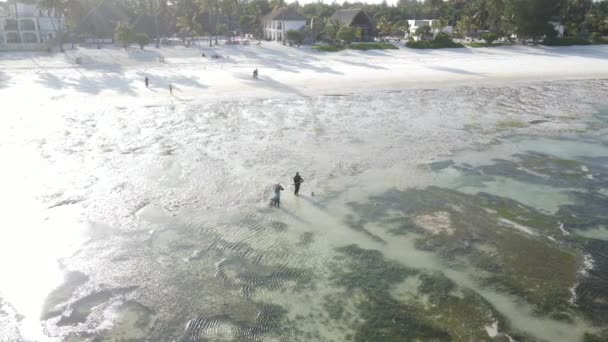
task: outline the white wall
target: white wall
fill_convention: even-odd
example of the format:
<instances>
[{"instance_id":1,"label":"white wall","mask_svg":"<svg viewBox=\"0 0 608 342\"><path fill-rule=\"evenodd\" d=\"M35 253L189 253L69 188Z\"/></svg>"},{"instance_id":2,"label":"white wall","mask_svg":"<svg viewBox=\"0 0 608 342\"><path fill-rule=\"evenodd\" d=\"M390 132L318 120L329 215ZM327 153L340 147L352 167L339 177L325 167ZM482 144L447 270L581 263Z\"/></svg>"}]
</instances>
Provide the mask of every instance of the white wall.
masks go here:
<instances>
[{"instance_id":1,"label":"white wall","mask_svg":"<svg viewBox=\"0 0 608 342\"><path fill-rule=\"evenodd\" d=\"M277 41L281 41L283 40L282 36L284 32L286 36L287 31L292 30L299 30L307 25L305 20L297 21L290 21L272 20L274 21L264 23L264 38Z\"/></svg>"}]
</instances>

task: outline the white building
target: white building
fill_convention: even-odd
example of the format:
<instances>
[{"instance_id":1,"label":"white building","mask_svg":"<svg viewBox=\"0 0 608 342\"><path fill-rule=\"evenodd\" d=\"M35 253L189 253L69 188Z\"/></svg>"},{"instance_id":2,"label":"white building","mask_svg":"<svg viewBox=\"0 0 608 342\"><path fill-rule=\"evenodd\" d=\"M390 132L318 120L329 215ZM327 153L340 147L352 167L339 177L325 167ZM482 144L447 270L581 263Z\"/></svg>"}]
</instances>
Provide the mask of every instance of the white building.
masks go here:
<instances>
[{"instance_id":1,"label":"white building","mask_svg":"<svg viewBox=\"0 0 608 342\"><path fill-rule=\"evenodd\" d=\"M565 26L563 25L559 22L553 21L548 22L553 26L554 30L556 31L557 37L562 38L564 35L565 30Z\"/></svg>"},{"instance_id":2,"label":"white building","mask_svg":"<svg viewBox=\"0 0 608 342\"><path fill-rule=\"evenodd\" d=\"M61 30L63 26L63 21L54 16L49 16L47 11L40 10L35 4L29 4L18 2L13 0L7 2L4 7L0 8L0 50L32 50L43 49L47 46L45 43L57 36L57 32Z\"/></svg>"},{"instance_id":3,"label":"white building","mask_svg":"<svg viewBox=\"0 0 608 342\"><path fill-rule=\"evenodd\" d=\"M276 41L284 41L286 38L286 33L290 30L300 30L306 26L306 18L294 9L289 7L286 7L277 9L265 15L260 19L263 26L264 39Z\"/></svg>"},{"instance_id":4,"label":"white building","mask_svg":"<svg viewBox=\"0 0 608 342\"><path fill-rule=\"evenodd\" d=\"M439 29L433 28L434 23L439 21L438 20L428 19L424 19L422 20L407 20L409 27L409 36L407 33L405 38L410 37L414 37L415 31L420 27L425 26L429 26L434 37L437 33L442 32L452 35L453 31L453 26L444 26L441 30Z\"/></svg>"}]
</instances>

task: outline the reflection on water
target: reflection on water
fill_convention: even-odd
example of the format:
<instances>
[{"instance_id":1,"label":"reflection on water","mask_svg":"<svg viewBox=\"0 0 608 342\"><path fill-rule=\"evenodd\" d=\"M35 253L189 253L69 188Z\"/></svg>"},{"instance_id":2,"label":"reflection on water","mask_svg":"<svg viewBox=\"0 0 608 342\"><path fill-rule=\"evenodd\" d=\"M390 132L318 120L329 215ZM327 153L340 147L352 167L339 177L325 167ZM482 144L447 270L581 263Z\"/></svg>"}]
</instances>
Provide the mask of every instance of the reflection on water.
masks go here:
<instances>
[{"instance_id":1,"label":"reflection on water","mask_svg":"<svg viewBox=\"0 0 608 342\"><path fill-rule=\"evenodd\" d=\"M402 129L374 129L373 119L352 108L366 105L364 100L347 96L297 102L341 114L346 100L357 119L349 132L332 116L314 118L310 132L300 132L289 125L305 125L306 114L277 115L259 112L255 104L244 112L227 104L222 119L239 123L227 128L213 123L215 116L199 117L186 111L197 124L178 122L174 114L159 113L157 130L169 125L200 129L169 142L142 123L139 141L125 139L123 146L114 144L110 136L97 137L102 156L118 148L125 165L115 169L116 155L97 167L98 173L58 181L63 185L39 201L17 197L21 207L42 215L28 215L27 210L6 215L15 229L1 235L2 283L0 287L0 334L9 341L30 340L101 341L125 340L192 341L397 341L409 340L466 341L582 341L584 337L607 338L607 332L600 329L608 324L607 239L608 146L600 135L570 134L559 139L529 135L483 138L491 124L481 121L480 127L462 127L481 137L454 154L436 146L431 159L421 153L407 162L395 157L404 154L380 143L397 144ZM309 171L301 197L293 196L287 183L281 209L267 207L267 197L248 187L260 179L288 178L275 165L298 152L279 145L238 162L238 153L267 135L262 127L274 121L282 128L272 134L321 136L329 151L341 135L350 137L336 155L319 153L327 167L326 177ZM233 152L229 142L206 127L251 132ZM84 156L72 151L65 161L73 167L86 162ZM504 110L511 103L504 99L489 108ZM15 191L45 184L11 184ZM334 163L330 157L344 153L353 156ZM385 101L398 101L400 94L390 93ZM372 158L383 147L393 152ZM399 125L396 112L386 116ZM284 104L268 99L263 106ZM260 163L271 171L256 169ZM244 118L255 117L255 125ZM384 133L392 137L380 142Z\"/></svg>"}]
</instances>

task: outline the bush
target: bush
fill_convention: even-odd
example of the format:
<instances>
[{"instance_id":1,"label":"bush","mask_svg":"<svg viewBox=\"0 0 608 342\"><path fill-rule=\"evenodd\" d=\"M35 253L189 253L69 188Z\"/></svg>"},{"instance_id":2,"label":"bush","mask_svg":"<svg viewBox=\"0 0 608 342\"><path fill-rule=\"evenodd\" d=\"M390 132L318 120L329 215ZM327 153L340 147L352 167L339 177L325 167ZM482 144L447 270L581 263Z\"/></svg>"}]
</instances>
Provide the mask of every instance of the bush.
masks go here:
<instances>
[{"instance_id":1,"label":"bush","mask_svg":"<svg viewBox=\"0 0 608 342\"><path fill-rule=\"evenodd\" d=\"M452 39L450 35L444 32L440 32L435 36L434 41L443 44L448 44L452 42Z\"/></svg>"},{"instance_id":2,"label":"bush","mask_svg":"<svg viewBox=\"0 0 608 342\"><path fill-rule=\"evenodd\" d=\"M408 41L406 44L407 47L417 49L431 49L452 48L460 48L464 47L464 45L450 41L445 42L441 41L424 41Z\"/></svg>"},{"instance_id":3,"label":"bush","mask_svg":"<svg viewBox=\"0 0 608 342\"><path fill-rule=\"evenodd\" d=\"M345 46L328 44L326 45L315 45L313 48L318 51L327 52L336 52L341 51L346 49L359 50L381 50L394 49L398 49L398 47L392 44L386 43L355 43L357 44L343 45Z\"/></svg>"},{"instance_id":4,"label":"bush","mask_svg":"<svg viewBox=\"0 0 608 342\"><path fill-rule=\"evenodd\" d=\"M323 44L325 45L315 45L313 48L318 51L325 52L336 52L344 50L345 48L344 46L336 45L327 45Z\"/></svg>"},{"instance_id":5,"label":"bush","mask_svg":"<svg viewBox=\"0 0 608 342\"><path fill-rule=\"evenodd\" d=\"M341 40L347 44L350 44L355 38L355 30L352 28L347 26L343 26L345 27L340 28L337 33L337 38Z\"/></svg>"},{"instance_id":6,"label":"bush","mask_svg":"<svg viewBox=\"0 0 608 342\"><path fill-rule=\"evenodd\" d=\"M425 26L421 26L416 29L414 35L421 38L422 39L426 39L431 37L432 35L431 31L431 27L427 25L423 25Z\"/></svg>"},{"instance_id":7,"label":"bush","mask_svg":"<svg viewBox=\"0 0 608 342\"><path fill-rule=\"evenodd\" d=\"M134 34L132 28L128 25L120 23L118 23L115 29L115 40L118 42L122 44L125 49L133 42Z\"/></svg>"},{"instance_id":8,"label":"bush","mask_svg":"<svg viewBox=\"0 0 608 342\"><path fill-rule=\"evenodd\" d=\"M485 44L490 45L499 38L497 34L493 33L485 33L481 35L481 39L482 39L487 43Z\"/></svg>"},{"instance_id":9,"label":"bush","mask_svg":"<svg viewBox=\"0 0 608 342\"><path fill-rule=\"evenodd\" d=\"M298 46L302 44L304 40L304 36L302 32L297 30L289 30L286 35L290 45L294 44L298 45Z\"/></svg>"},{"instance_id":10,"label":"bush","mask_svg":"<svg viewBox=\"0 0 608 342\"><path fill-rule=\"evenodd\" d=\"M593 44L608 44L608 40L603 38L602 34L598 32L593 32L591 35L591 40Z\"/></svg>"},{"instance_id":11,"label":"bush","mask_svg":"<svg viewBox=\"0 0 608 342\"><path fill-rule=\"evenodd\" d=\"M485 43L475 42L469 42L471 43L467 43L466 45L473 48L492 47L497 47L506 45L510 45L507 43L497 43L489 45Z\"/></svg>"},{"instance_id":12,"label":"bush","mask_svg":"<svg viewBox=\"0 0 608 342\"><path fill-rule=\"evenodd\" d=\"M406 44L407 47L418 49L428 49L451 48L461 48L465 46L461 44L453 42L449 34L443 32L439 32L436 36L434 40L430 41L418 40L420 41L408 41Z\"/></svg>"},{"instance_id":13,"label":"bush","mask_svg":"<svg viewBox=\"0 0 608 342\"><path fill-rule=\"evenodd\" d=\"M565 37L561 38L547 38L543 41L542 45L553 46L563 46L584 45L589 45L592 43L591 42L583 38L577 37Z\"/></svg>"},{"instance_id":14,"label":"bush","mask_svg":"<svg viewBox=\"0 0 608 342\"><path fill-rule=\"evenodd\" d=\"M141 47L139 48L143 50L144 47L150 43L150 39L146 33L138 33L134 35L134 41Z\"/></svg>"},{"instance_id":15,"label":"bush","mask_svg":"<svg viewBox=\"0 0 608 342\"><path fill-rule=\"evenodd\" d=\"M388 43L359 43L355 44L351 44L348 48L350 49L357 50L375 50L398 49L398 47L392 44Z\"/></svg>"}]
</instances>

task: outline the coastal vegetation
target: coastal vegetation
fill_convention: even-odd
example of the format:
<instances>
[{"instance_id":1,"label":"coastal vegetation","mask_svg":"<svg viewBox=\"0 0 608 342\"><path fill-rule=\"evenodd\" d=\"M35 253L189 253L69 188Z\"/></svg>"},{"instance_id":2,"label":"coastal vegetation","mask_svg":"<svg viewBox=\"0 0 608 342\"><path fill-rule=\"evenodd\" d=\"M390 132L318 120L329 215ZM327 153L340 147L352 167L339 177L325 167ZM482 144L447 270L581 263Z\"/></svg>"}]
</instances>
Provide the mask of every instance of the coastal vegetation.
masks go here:
<instances>
[{"instance_id":1,"label":"coastal vegetation","mask_svg":"<svg viewBox=\"0 0 608 342\"><path fill-rule=\"evenodd\" d=\"M116 35L124 33L124 25L130 25L134 33L155 32L155 38L176 35L183 38L199 36L209 36L209 45L218 44L217 36L224 36L227 40L236 35L247 35L262 38L262 16L272 10L286 6L292 7L307 18L306 28L296 33L289 33L289 41L296 45L303 41L340 40L347 44L351 42L365 40L356 27L343 27L330 18L336 10L358 8L366 12L375 24L372 36L383 37L425 36L427 40L449 26L453 27L453 37L458 38L474 37L484 39L488 46L500 39L516 39L523 43L536 43L543 42L547 45L578 45L590 42L597 44L605 43L608 35L608 0L473 0L451 1L429 0L399 0L396 4L334 3L330 4L318 2L301 5L297 2L288 3L282 0L180 0L176 1L118 0L107 0L100 6L96 1L84 0L37 0L39 7L67 20L66 31L59 36L75 40L85 37L102 38L99 29L102 25L90 18L104 17L109 23L121 23L116 29ZM432 25L411 32L408 19L434 19ZM436 42L409 44L426 48L444 44ZM0 6L10 6L10 3L0 3ZM123 38L120 44L129 45ZM119 17L112 13L122 13ZM149 26L143 31L142 26Z\"/></svg>"},{"instance_id":2,"label":"coastal vegetation","mask_svg":"<svg viewBox=\"0 0 608 342\"><path fill-rule=\"evenodd\" d=\"M417 49L428 49L451 48L461 48L465 46L461 44L454 42L448 34L441 32L436 35L434 39L430 40L411 40L406 43L406 47Z\"/></svg>"},{"instance_id":3,"label":"coastal vegetation","mask_svg":"<svg viewBox=\"0 0 608 342\"><path fill-rule=\"evenodd\" d=\"M341 51L346 49L355 50L394 50L399 48L394 45L389 43L379 42L362 42L360 43L353 43L346 45L327 44L323 44L315 45L314 48L315 50L325 52L334 52Z\"/></svg>"}]
</instances>

